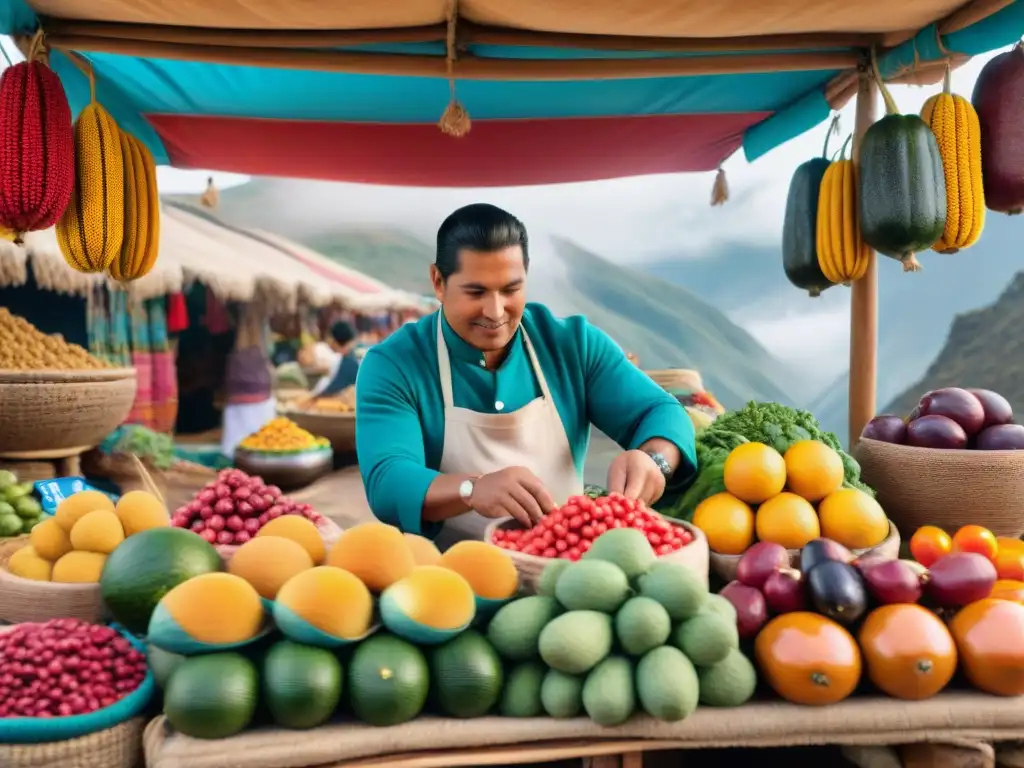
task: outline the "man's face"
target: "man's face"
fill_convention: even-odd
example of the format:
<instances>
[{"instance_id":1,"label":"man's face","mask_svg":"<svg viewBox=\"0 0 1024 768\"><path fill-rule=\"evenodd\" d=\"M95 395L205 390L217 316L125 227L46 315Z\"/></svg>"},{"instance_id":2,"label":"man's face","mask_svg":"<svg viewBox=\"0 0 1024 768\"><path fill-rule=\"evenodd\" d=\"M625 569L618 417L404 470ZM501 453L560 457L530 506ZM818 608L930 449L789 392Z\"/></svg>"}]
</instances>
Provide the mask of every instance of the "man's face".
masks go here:
<instances>
[{"instance_id":1,"label":"man's face","mask_svg":"<svg viewBox=\"0 0 1024 768\"><path fill-rule=\"evenodd\" d=\"M518 328L525 306L526 271L521 247L517 245L490 252L463 250L459 252L459 269L445 281L432 264L431 271L436 297L443 305L445 317L459 336L477 349L485 352L503 349L510 341Z\"/></svg>"}]
</instances>

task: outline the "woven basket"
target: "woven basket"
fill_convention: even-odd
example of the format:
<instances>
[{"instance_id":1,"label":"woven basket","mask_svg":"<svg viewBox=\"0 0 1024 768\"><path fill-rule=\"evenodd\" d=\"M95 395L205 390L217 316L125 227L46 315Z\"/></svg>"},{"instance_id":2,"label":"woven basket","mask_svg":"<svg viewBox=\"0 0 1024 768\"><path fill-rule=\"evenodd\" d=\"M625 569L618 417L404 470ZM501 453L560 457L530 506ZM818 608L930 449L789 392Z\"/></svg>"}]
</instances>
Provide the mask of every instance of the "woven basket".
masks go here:
<instances>
[{"instance_id":1,"label":"woven basket","mask_svg":"<svg viewBox=\"0 0 1024 768\"><path fill-rule=\"evenodd\" d=\"M883 542L871 548L851 550L856 557L860 557L869 553L882 559L898 559L901 545L900 533L895 525L890 520L890 527L889 534ZM728 582L734 580L737 568L742 555L726 555L710 552L710 568L721 578ZM790 549L789 552L791 567L799 568L800 550Z\"/></svg>"},{"instance_id":2,"label":"woven basket","mask_svg":"<svg viewBox=\"0 0 1024 768\"><path fill-rule=\"evenodd\" d=\"M198 492L217 478L217 472L194 462L178 460L167 470L159 469L145 462L148 473L169 511L173 512L177 508L190 502ZM82 472L88 477L105 478L115 483L123 494L136 490L151 490L139 473L131 456L126 454L106 454L94 449L82 455Z\"/></svg>"},{"instance_id":3,"label":"woven basket","mask_svg":"<svg viewBox=\"0 0 1024 768\"><path fill-rule=\"evenodd\" d=\"M135 398L137 383L135 369L103 369L105 370L36 372L0 371L0 453L14 453L91 447L98 444L128 416Z\"/></svg>"},{"instance_id":4,"label":"woven basket","mask_svg":"<svg viewBox=\"0 0 1024 768\"><path fill-rule=\"evenodd\" d=\"M664 369L662 370L649 370L644 372L660 386L667 391L678 391L703 392L704 387L700 373L696 370L680 369Z\"/></svg>"},{"instance_id":5,"label":"woven basket","mask_svg":"<svg viewBox=\"0 0 1024 768\"><path fill-rule=\"evenodd\" d=\"M0 544L0 623L41 622L56 618L73 618L92 623L101 623L105 616L99 584L72 584L45 582L26 579L16 576L7 571L7 562L13 553L29 543L28 535L7 540ZM0 767L7 765L0 759Z\"/></svg>"},{"instance_id":6,"label":"woven basket","mask_svg":"<svg viewBox=\"0 0 1024 768\"><path fill-rule=\"evenodd\" d=\"M113 727L81 737L66 740L36 744L0 744L0 765L4 768L137 768L143 765L142 736L146 721L144 717L136 717Z\"/></svg>"},{"instance_id":7,"label":"woven basket","mask_svg":"<svg viewBox=\"0 0 1024 768\"><path fill-rule=\"evenodd\" d=\"M286 416L303 429L318 437L323 437L330 441L333 450L337 453L351 452L355 450L355 435L356 421L354 413L334 414L324 414L282 409L281 414Z\"/></svg>"},{"instance_id":8,"label":"woven basket","mask_svg":"<svg viewBox=\"0 0 1024 768\"><path fill-rule=\"evenodd\" d=\"M986 527L998 536L1017 538L1024 533L1024 451L980 451L931 449L897 445L861 438L854 449L853 456L861 465L862 479L876 491L878 501L905 537L909 538L921 525L936 525L952 533L965 524L976 524Z\"/></svg>"},{"instance_id":9,"label":"woven basket","mask_svg":"<svg viewBox=\"0 0 1024 768\"><path fill-rule=\"evenodd\" d=\"M687 529L694 537L692 543L658 559L668 562L676 562L686 567L699 577L704 584L708 584L709 564L709 553L707 539L701 531L690 523L663 517L669 523ZM509 550L505 550L515 563L524 593L535 594L540 577L545 567L550 563L551 559L526 554ZM518 526L517 522L510 518L502 518L494 521L486 527L483 540L492 542L494 532L499 528L514 528Z\"/></svg>"}]
</instances>

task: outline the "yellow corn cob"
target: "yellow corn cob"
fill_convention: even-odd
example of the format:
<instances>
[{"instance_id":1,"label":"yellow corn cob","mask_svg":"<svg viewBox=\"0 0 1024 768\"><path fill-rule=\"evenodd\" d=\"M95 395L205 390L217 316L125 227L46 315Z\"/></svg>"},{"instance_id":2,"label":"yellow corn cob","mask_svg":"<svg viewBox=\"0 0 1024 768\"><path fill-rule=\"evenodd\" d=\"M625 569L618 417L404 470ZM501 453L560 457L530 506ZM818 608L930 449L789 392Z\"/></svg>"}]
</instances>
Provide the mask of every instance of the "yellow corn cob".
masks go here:
<instances>
[{"instance_id":1,"label":"yellow corn cob","mask_svg":"<svg viewBox=\"0 0 1024 768\"><path fill-rule=\"evenodd\" d=\"M120 253L109 265L109 274L115 280L125 282L141 278L151 270L156 261L159 249L160 213L155 164L147 147L135 137L121 130L120 141L124 163L124 236Z\"/></svg>"},{"instance_id":2,"label":"yellow corn cob","mask_svg":"<svg viewBox=\"0 0 1024 768\"><path fill-rule=\"evenodd\" d=\"M961 96L951 93L949 68L947 69L942 92L928 99L922 108L921 117L930 126L939 146L944 168L947 198L947 216L945 229L942 236L933 246L933 250L942 253L954 253L960 249L969 247L977 241L983 230L985 215L985 204L982 178L980 125L978 115L970 102Z\"/></svg>"},{"instance_id":3,"label":"yellow corn cob","mask_svg":"<svg viewBox=\"0 0 1024 768\"><path fill-rule=\"evenodd\" d=\"M857 169L854 162L843 157L830 165L822 178L819 196L816 240L819 265L826 279L835 284L848 284L863 277L868 267L870 254L861 236L857 198Z\"/></svg>"},{"instance_id":4,"label":"yellow corn cob","mask_svg":"<svg viewBox=\"0 0 1024 768\"><path fill-rule=\"evenodd\" d=\"M56 226L57 241L67 262L72 268L82 272L103 272L121 251L124 228L124 177L122 153L118 127L107 111L95 101L84 108L74 126L76 172L74 189L68 206Z\"/></svg>"}]
</instances>

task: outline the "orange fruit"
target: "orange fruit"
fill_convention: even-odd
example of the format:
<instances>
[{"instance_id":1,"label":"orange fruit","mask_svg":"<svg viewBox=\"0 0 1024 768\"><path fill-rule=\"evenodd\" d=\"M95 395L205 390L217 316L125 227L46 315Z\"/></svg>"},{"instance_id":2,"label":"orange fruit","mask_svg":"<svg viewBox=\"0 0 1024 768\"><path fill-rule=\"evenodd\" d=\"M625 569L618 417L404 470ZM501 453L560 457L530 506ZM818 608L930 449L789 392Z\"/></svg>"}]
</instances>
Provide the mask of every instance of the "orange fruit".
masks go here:
<instances>
[{"instance_id":1,"label":"orange fruit","mask_svg":"<svg viewBox=\"0 0 1024 768\"><path fill-rule=\"evenodd\" d=\"M1016 580L1001 579L994 584L990 598L1008 600L1024 604L1024 581Z\"/></svg>"},{"instance_id":2,"label":"orange fruit","mask_svg":"<svg viewBox=\"0 0 1024 768\"><path fill-rule=\"evenodd\" d=\"M728 555L740 555L752 545L754 536L754 513L747 504L728 493L719 493L705 499L696 508L692 521L695 526L702 530L707 538L709 548L716 553Z\"/></svg>"},{"instance_id":3,"label":"orange fruit","mask_svg":"<svg viewBox=\"0 0 1024 768\"><path fill-rule=\"evenodd\" d=\"M813 506L805 499L793 493L783 492L767 500L758 508L755 519L756 533L759 540L777 543L788 549L799 549L812 540L821 536L819 521Z\"/></svg>"},{"instance_id":4,"label":"orange fruit","mask_svg":"<svg viewBox=\"0 0 1024 768\"><path fill-rule=\"evenodd\" d=\"M839 454L829 446L816 440L804 440L793 444L784 455L787 489L811 502L816 502L842 487L844 476L844 467Z\"/></svg>"},{"instance_id":5,"label":"orange fruit","mask_svg":"<svg viewBox=\"0 0 1024 768\"><path fill-rule=\"evenodd\" d=\"M980 554L994 562L998 552L999 545L997 539L991 531L979 525L965 525L956 532L952 538L953 546L953 551L962 552L972 552Z\"/></svg>"},{"instance_id":6,"label":"orange fruit","mask_svg":"<svg viewBox=\"0 0 1024 768\"><path fill-rule=\"evenodd\" d=\"M864 549L876 546L886 539L890 530L890 524L884 511L877 501L868 494L856 489L841 488L825 497L819 504L818 511L821 526L822 536L833 540L850 549Z\"/></svg>"},{"instance_id":7,"label":"orange fruit","mask_svg":"<svg viewBox=\"0 0 1024 768\"><path fill-rule=\"evenodd\" d=\"M727 491L740 500L752 504L759 504L778 494L783 490L786 480L786 463L782 456L771 447L761 443L745 443L732 450L726 459L724 466L724 484Z\"/></svg>"},{"instance_id":8,"label":"orange fruit","mask_svg":"<svg viewBox=\"0 0 1024 768\"><path fill-rule=\"evenodd\" d=\"M1024 581L1024 543L1019 540L1007 538L997 538L998 546L995 562L998 578L1011 580Z\"/></svg>"},{"instance_id":9,"label":"orange fruit","mask_svg":"<svg viewBox=\"0 0 1024 768\"><path fill-rule=\"evenodd\" d=\"M913 535L909 543L910 551L915 560L926 568L931 566L935 562L952 551L952 539L944 530L936 526L921 526Z\"/></svg>"}]
</instances>

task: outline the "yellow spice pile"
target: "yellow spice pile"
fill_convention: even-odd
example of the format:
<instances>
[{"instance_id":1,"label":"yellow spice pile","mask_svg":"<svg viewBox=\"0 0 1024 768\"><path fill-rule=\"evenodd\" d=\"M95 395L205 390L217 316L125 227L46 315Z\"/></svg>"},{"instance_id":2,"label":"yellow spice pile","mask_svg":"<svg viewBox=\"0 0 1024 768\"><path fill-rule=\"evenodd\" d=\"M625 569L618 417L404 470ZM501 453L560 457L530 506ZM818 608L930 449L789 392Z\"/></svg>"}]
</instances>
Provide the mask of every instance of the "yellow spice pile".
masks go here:
<instances>
[{"instance_id":1,"label":"yellow spice pile","mask_svg":"<svg viewBox=\"0 0 1024 768\"><path fill-rule=\"evenodd\" d=\"M44 334L23 318L14 315L6 308L0 307L0 369L25 371L44 370L77 370L100 369L111 367L106 363L92 356L81 346L66 342L61 336Z\"/></svg>"}]
</instances>

